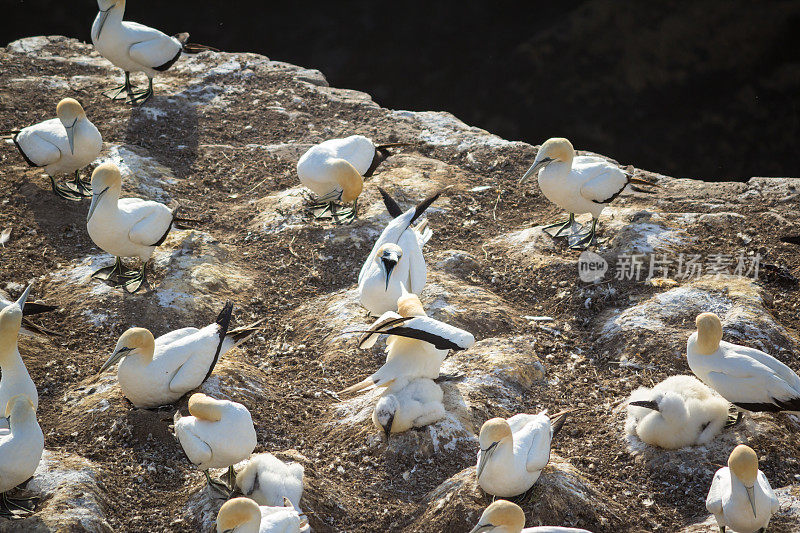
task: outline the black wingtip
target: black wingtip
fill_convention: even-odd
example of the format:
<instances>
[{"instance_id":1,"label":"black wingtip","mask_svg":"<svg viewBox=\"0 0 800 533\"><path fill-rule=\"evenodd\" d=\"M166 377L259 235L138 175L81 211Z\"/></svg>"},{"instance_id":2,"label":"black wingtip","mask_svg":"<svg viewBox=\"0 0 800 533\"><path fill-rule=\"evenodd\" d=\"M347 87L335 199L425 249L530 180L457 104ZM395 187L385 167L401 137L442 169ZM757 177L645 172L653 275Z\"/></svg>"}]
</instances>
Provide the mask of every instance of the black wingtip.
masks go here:
<instances>
[{"instance_id":1,"label":"black wingtip","mask_svg":"<svg viewBox=\"0 0 800 533\"><path fill-rule=\"evenodd\" d=\"M566 421L569 411L563 412L556 415L551 419L551 423L552 439L554 439L561 429Z\"/></svg>"},{"instance_id":2,"label":"black wingtip","mask_svg":"<svg viewBox=\"0 0 800 533\"><path fill-rule=\"evenodd\" d=\"M219 334L219 340L214 357L209 369L202 382L205 382L211 375L218 361L223 342L224 342L231 321L233 306L233 302L227 301L221 312L219 314L216 321L219 327L218 336Z\"/></svg>"},{"instance_id":3,"label":"black wingtip","mask_svg":"<svg viewBox=\"0 0 800 533\"><path fill-rule=\"evenodd\" d=\"M25 153L18 141L19 132L16 132L12 139L13 142L16 148L28 165L32 167L40 168L42 166L33 162Z\"/></svg>"},{"instance_id":4,"label":"black wingtip","mask_svg":"<svg viewBox=\"0 0 800 533\"><path fill-rule=\"evenodd\" d=\"M425 199L418 204L417 204L414 215L408 224L411 224L424 213L427 209L434 201L438 199L442 192L441 190L433 195Z\"/></svg>"},{"instance_id":5,"label":"black wingtip","mask_svg":"<svg viewBox=\"0 0 800 533\"><path fill-rule=\"evenodd\" d=\"M382 197L387 210L392 217L395 218L403 214L403 210L397 203L389 194L389 193L379 186L378 189Z\"/></svg>"},{"instance_id":6,"label":"black wingtip","mask_svg":"<svg viewBox=\"0 0 800 533\"><path fill-rule=\"evenodd\" d=\"M27 301L23 309L23 316L29 316L51 311L58 309L58 306L45 304L41 304Z\"/></svg>"}]
</instances>

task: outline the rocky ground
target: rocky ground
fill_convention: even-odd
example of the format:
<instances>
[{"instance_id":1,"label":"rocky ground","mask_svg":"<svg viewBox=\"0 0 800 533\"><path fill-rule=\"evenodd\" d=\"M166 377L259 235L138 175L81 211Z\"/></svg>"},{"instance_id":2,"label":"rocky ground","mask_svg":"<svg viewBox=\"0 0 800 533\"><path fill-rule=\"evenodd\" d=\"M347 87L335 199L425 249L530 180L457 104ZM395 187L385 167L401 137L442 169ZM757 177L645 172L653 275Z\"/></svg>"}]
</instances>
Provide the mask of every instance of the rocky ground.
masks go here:
<instances>
[{"instance_id":1,"label":"rocky ground","mask_svg":"<svg viewBox=\"0 0 800 533\"><path fill-rule=\"evenodd\" d=\"M706 183L634 170L637 176L659 182L658 192L626 191L603 214L597 252L611 265L597 284L579 280L578 253L533 227L561 216L532 183L516 183L535 155L535 146L505 140L466 125L447 113L395 111L379 108L366 93L331 88L320 73L251 54L206 53L182 59L156 83L156 96L143 107L132 108L99 96L121 76L88 45L61 37L34 37L0 48L0 130L12 129L52 117L58 100L68 95L80 100L105 139L104 160L115 160L123 170L123 191L180 206L206 223L194 230L175 230L155 255L155 274L146 290L132 296L89 279L92 270L112 259L94 246L84 229L88 203L68 203L50 194L48 180L25 164L11 145L0 145L0 230L11 228L11 238L0 250L0 287L16 295L27 281L35 280L34 296L62 306L39 322L65 335L51 340L23 336L19 348L40 393L39 418L46 438L46 454L28 489L44 496L38 513L24 521L0 522L0 530L210 531L219 505L203 488L203 476L188 461L168 429L175 409L138 410L122 397L113 373L96 374L122 331L135 324L156 332L211 322L226 299L234 300L237 326L267 316L263 333L224 357L201 391L244 403L252 413L259 439L256 452L269 451L305 465L306 485L302 505L316 531L468 531L491 500L474 485L475 433L487 418L525 412L574 410L554 443L552 459L524 507L529 524L575 525L595 531L713 531L703 504L711 478L736 443L746 442L758 452L762 469L781 496L782 509L769 528L773 532L797 531L800 518L800 422L791 416L755 415L706 446L667 452L624 438L624 400L633 389L688 370L683 352L697 312L712 310L724 318L726 339L764 349L798 370L798 254L790 236L800 234L800 179L753 178L746 183ZM360 351L347 331L369 323L355 292L357 272L388 217L376 189L384 186L406 206L437 190L447 189L428 214L434 236L425 248L430 277L422 298L431 315L471 331L479 342L444 362L445 421L385 440L368 421L372 395L341 401L334 392L372 373L382 362L382 345ZM314 142L357 132L381 142L416 142L385 161L365 186L360 219L346 227L311 220L295 171L296 158ZM645 254L641 279L616 279L616 269L634 254ZM675 272L680 257L699 255L706 275L684 279ZM645 281L652 256L673 261L663 279ZM760 275L733 276L740 256L746 271L758 258ZM186 412L186 398L175 407Z\"/></svg>"}]
</instances>

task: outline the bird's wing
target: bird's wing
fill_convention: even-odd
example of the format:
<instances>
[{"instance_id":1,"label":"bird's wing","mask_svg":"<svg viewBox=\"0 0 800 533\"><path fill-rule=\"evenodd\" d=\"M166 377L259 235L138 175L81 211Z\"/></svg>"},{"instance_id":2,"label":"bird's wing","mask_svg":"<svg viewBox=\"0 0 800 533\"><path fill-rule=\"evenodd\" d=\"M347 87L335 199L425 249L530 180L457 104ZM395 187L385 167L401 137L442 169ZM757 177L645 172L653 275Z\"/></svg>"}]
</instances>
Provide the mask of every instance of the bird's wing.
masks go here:
<instances>
[{"instance_id":1,"label":"bird's wing","mask_svg":"<svg viewBox=\"0 0 800 533\"><path fill-rule=\"evenodd\" d=\"M387 329L407 321L413 317L405 318L393 311L387 311L377 319L373 323L359 340L358 346L363 349L367 349L372 347L380 336L385 333Z\"/></svg>"},{"instance_id":2,"label":"bird's wing","mask_svg":"<svg viewBox=\"0 0 800 533\"><path fill-rule=\"evenodd\" d=\"M173 213L164 205L156 202L148 201L144 201L136 204L124 205L119 205L120 209L131 208L131 212L135 212L139 219L131 228L129 232L129 238L131 242L145 246L155 246L159 244L169 230L173 220Z\"/></svg>"},{"instance_id":3,"label":"bird's wing","mask_svg":"<svg viewBox=\"0 0 800 533\"><path fill-rule=\"evenodd\" d=\"M198 465L206 463L212 459L213 453L209 445L198 437L193 431L193 427L194 417L184 417L175 424L175 431L181 445L191 462Z\"/></svg>"},{"instance_id":4,"label":"bird's wing","mask_svg":"<svg viewBox=\"0 0 800 533\"><path fill-rule=\"evenodd\" d=\"M475 341L474 336L466 331L426 316L414 317L401 325L389 328L386 332L391 335L400 336L419 340L430 343L439 350L463 350L469 348Z\"/></svg>"},{"instance_id":5,"label":"bird's wing","mask_svg":"<svg viewBox=\"0 0 800 533\"><path fill-rule=\"evenodd\" d=\"M408 265L408 282L407 289L414 294L420 294L427 280L427 268L424 257L417 238L417 234L412 228L408 228L400 237L398 244L403 250L403 255L401 259Z\"/></svg>"},{"instance_id":6,"label":"bird's wing","mask_svg":"<svg viewBox=\"0 0 800 533\"><path fill-rule=\"evenodd\" d=\"M508 422L512 429L515 447L519 446L520 450L526 455L526 468L530 473L542 470L549 460L551 439L549 420L546 416L522 414L510 418Z\"/></svg>"},{"instance_id":7,"label":"bird's wing","mask_svg":"<svg viewBox=\"0 0 800 533\"><path fill-rule=\"evenodd\" d=\"M155 340L156 344L162 346L166 346L171 344L183 338L198 332L200 329L193 327L188 327L175 330L167 333L159 337Z\"/></svg>"},{"instance_id":8,"label":"bird's wing","mask_svg":"<svg viewBox=\"0 0 800 533\"><path fill-rule=\"evenodd\" d=\"M771 513L774 514L778 511L780 507L780 503L764 473L759 470L757 477L757 482L764 494L768 496L770 500L771 509Z\"/></svg>"},{"instance_id":9,"label":"bird's wing","mask_svg":"<svg viewBox=\"0 0 800 533\"><path fill-rule=\"evenodd\" d=\"M800 395L800 376L789 367L770 355L762 351L752 348L742 346L728 345L729 346L735 346L735 352L740 355L751 358L757 361L761 364L769 368L770 370L781 378L796 391L796 395ZM729 353L731 351L725 350Z\"/></svg>"},{"instance_id":10,"label":"bird's wing","mask_svg":"<svg viewBox=\"0 0 800 533\"><path fill-rule=\"evenodd\" d=\"M718 523L723 515L723 501L724 495L729 489L729 474L727 474L728 467L719 469L715 474L706 500L706 506L707 510L716 516Z\"/></svg>"},{"instance_id":11,"label":"bird's wing","mask_svg":"<svg viewBox=\"0 0 800 533\"><path fill-rule=\"evenodd\" d=\"M581 196L587 200L600 204L609 202L618 196L627 185L629 181L628 176L619 168L605 161L600 162L587 162L582 165L573 165L573 173L577 173L583 181L580 191Z\"/></svg>"},{"instance_id":12,"label":"bird's wing","mask_svg":"<svg viewBox=\"0 0 800 533\"><path fill-rule=\"evenodd\" d=\"M126 22L124 27L132 33L137 42L131 45L129 49L129 55L132 60L144 66L153 68L158 67L174 59L176 55L180 52L181 46L179 42L160 31L137 23Z\"/></svg>"},{"instance_id":13,"label":"bird's wing","mask_svg":"<svg viewBox=\"0 0 800 533\"><path fill-rule=\"evenodd\" d=\"M186 392L199 386L204 380L215 358L220 341L218 325L213 324L189 337L185 337L178 342L173 342L169 349L185 354L189 354L185 361L180 367L170 382L169 387L172 392Z\"/></svg>"},{"instance_id":14,"label":"bird's wing","mask_svg":"<svg viewBox=\"0 0 800 533\"><path fill-rule=\"evenodd\" d=\"M780 376L776 374L768 367L756 360L746 356L729 354L725 358L725 366L717 372L709 372L706 378L709 385L727 399L735 403L774 403L775 399L784 400L798 398L798 392Z\"/></svg>"},{"instance_id":15,"label":"bird's wing","mask_svg":"<svg viewBox=\"0 0 800 533\"><path fill-rule=\"evenodd\" d=\"M38 166L46 166L57 162L62 156L61 147L68 146L66 132L62 123L57 119L51 119L23 129L13 139L25 157Z\"/></svg>"}]
</instances>

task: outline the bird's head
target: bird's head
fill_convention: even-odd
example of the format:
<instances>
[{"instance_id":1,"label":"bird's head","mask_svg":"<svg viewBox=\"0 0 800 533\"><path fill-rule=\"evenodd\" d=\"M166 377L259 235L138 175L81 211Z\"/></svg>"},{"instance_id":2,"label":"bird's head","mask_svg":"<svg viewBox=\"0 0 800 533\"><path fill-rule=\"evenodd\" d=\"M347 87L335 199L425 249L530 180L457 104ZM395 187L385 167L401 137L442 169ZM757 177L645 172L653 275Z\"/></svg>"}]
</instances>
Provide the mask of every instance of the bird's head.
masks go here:
<instances>
[{"instance_id":1,"label":"bird's head","mask_svg":"<svg viewBox=\"0 0 800 533\"><path fill-rule=\"evenodd\" d=\"M32 283L23 292L17 301L0 310L0 340L10 343L17 338L22 322L24 306L32 287Z\"/></svg>"},{"instance_id":2,"label":"bird's head","mask_svg":"<svg viewBox=\"0 0 800 533\"><path fill-rule=\"evenodd\" d=\"M363 178L351 163L343 159L336 159L330 162L330 167L335 180L342 189L341 201L349 203L355 201L359 196L363 189Z\"/></svg>"},{"instance_id":3,"label":"bird's head","mask_svg":"<svg viewBox=\"0 0 800 533\"><path fill-rule=\"evenodd\" d=\"M709 312L699 314L696 318L697 336L697 351L704 355L709 355L714 353L718 348L723 335L722 325L719 317L716 314Z\"/></svg>"},{"instance_id":4,"label":"bird's head","mask_svg":"<svg viewBox=\"0 0 800 533\"><path fill-rule=\"evenodd\" d=\"M221 507L218 513L216 523L216 529L217 533L232 533L245 530L243 526L249 526L247 529L258 532L261 520L261 515L259 507L257 503L249 498L239 497L226 501Z\"/></svg>"},{"instance_id":5,"label":"bird's head","mask_svg":"<svg viewBox=\"0 0 800 533\"><path fill-rule=\"evenodd\" d=\"M199 419L210 422L216 422L222 419L222 411L223 401L215 399L202 393L195 393L190 398L188 404L188 409L191 415Z\"/></svg>"},{"instance_id":6,"label":"bird's head","mask_svg":"<svg viewBox=\"0 0 800 533\"><path fill-rule=\"evenodd\" d=\"M497 500L487 507L482 514L476 526L472 529L470 533L481 533L495 531L507 533L517 533L521 532L525 524L525 516L523 511L518 505L506 500Z\"/></svg>"},{"instance_id":7,"label":"bird's head","mask_svg":"<svg viewBox=\"0 0 800 533\"><path fill-rule=\"evenodd\" d=\"M385 243L376 252L375 260L379 265L384 275L385 281L385 288L388 289L389 280L394 269L397 265L402 257L403 251L401 247L394 243Z\"/></svg>"},{"instance_id":8,"label":"bird's head","mask_svg":"<svg viewBox=\"0 0 800 533\"><path fill-rule=\"evenodd\" d=\"M9 426L13 428L12 424L18 424L31 418L35 418L35 408L33 403L27 395L23 394L18 394L9 399L5 407L4 415L8 420Z\"/></svg>"},{"instance_id":9,"label":"bird's head","mask_svg":"<svg viewBox=\"0 0 800 533\"><path fill-rule=\"evenodd\" d=\"M512 438L512 431L507 421L502 418L494 418L485 422L481 428L479 436L479 444L481 452L480 459L477 466L477 477L479 478L489 459L495 452L499 444L505 440Z\"/></svg>"},{"instance_id":10,"label":"bird's head","mask_svg":"<svg viewBox=\"0 0 800 533\"><path fill-rule=\"evenodd\" d=\"M118 196L121 189L121 174L117 165L111 162L107 162L100 165L93 171L91 179L92 193L92 198L87 217L87 222L90 220L101 198L110 191L115 192Z\"/></svg>"},{"instance_id":11,"label":"bird's head","mask_svg":"<svg viewBox=\"0 0 800 533\"><path fill-rule=\"evenodd\" d=\"M382 396L375 405L375 419L383 429L388 442L390 436L394 419L398 409L399 409L399 402L394 394L387 394L389 395Z\"/></svg>"},{"instance_id":12,"label":"bird's head","mask_svg":"<svg viewBox=\"0 0 800 533\"><path fill-rule=\"evenodd\" d=\"M740 444L731 452L728 461L728 465L730 470L733 474L745 487L754 518L757 518L757 514L755 494L755 485L758 473L758 459L757 455L753 449L746 445Z\"/></svg>"},{"instance_id":13,"label":"bird's head","mask_svg":"<svg viewBox=\"0 0 800 533\"><path fill-rule=\"evenodd\" d=\"M74 154L74 140L75 128L79 121L86 118L85 111L79 102L72 98L65 98L58 103L56 111L58 117L65 129L67 134L68 141L70 148L70 152Z\"/></svg>"},{"instance_id":14,"label":"bird's head","mask_svg":"<svg viewBox=\"0 0 800 533\"><path fill-rule=\"evenodd\" d=\"M98 373L101 373L115 364L126 356L130 356L135 354L143 356L148 364L151 361L154 353L155 345L155 341L152 333L148 329L136 327L137 328L130 328L121 335L113 352L102 366Z\"/></svg>"},{"instance_id":15,"label":"bird's head","mask_svg":"<svg viewBox=\"0 0 800 533\"><path fill-rule=\"evenodd\" d=\"M532 165L520 181L521 182L530 176L534 175L541 169L552 163L566 163L571 166L574 155L574 149L570 141L565 138L550 138L540 148Z\"/></svg>"}]
</instances>

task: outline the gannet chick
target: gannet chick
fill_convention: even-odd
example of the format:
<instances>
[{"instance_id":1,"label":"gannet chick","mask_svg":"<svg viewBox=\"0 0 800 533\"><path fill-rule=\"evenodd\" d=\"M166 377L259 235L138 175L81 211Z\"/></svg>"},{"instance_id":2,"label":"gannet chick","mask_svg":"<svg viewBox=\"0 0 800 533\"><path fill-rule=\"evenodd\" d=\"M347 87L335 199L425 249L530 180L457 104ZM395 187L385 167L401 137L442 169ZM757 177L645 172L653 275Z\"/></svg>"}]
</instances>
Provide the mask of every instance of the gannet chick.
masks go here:
<instances>
[{"instance_id":1,"label":"gannet chick","mask_svg":"<svg viewBox=\"0 0 800 533\"><path fill-rule=\"evenodd\" d=\"M256 330L255 325L228 331L234 304L227 302L214 323L200 329L192 327L183 328L165 334L156 339L150 331L144 328L132 328L124 332L119 339L113 352L100 369L101 373L121 360L118 370L118 380L123 393L137 408L151 408L174 403L186 393L200 386L211 374L220 356L247 340Z\"/></svg>"},{"instance_id":2,"label":"gannet chick","mask_svg":"<svg viewBox=\"0 0 800 533\"><path fill-rule=\"evenodd\" d=\"M302 155L297 164L297 172L301 183L316 194L318 198L310 206L316 218L332 218L337 221L349 222L357 216L357 200L363 189L363 177L371 176L379 164L390 155L389 147L409 145L406 143L393 143L376 146L370 139L361 135L353 135L345 138L330 139L313 146ZM352 207L341 209L336 206L337 202L352 203Z\"/></svg>"},{"instance_id":3,"label":"gannet chick","mask_svg":"<svg viewBox=\"0 0 800 533\"><path fill-rule=\"evenodd\" d=\"M688 364L694 374L723 397L740 409L756 412L763 411L776 412L783 411L796 412L800 411L800 377L787 366L771 356L759 350L722 341L723 332L719 317L712 313L701 313L696 319L697 332L691 334L687 342L687 356Z\"/></svg>"},{"instance_id":4,"label":"gannet chick","mask_svg":"<svg viewBox=\"0 0 800 533\"><path fill-rule=\"evenodd\" d=\"M342 390L340 394L356 392L374 387L386 387L397 381L398 390L406 385L408 381L418 378L436 379L439 375L440 367L449 350L463 350L474 344L475 340L471 333L431 318L427 316L418 297L414 294L407 293L402 286L404 294L397 300L398 313L389 310L375 321L359 340L359 348L370 349L381 335L388 335L386 350L387 356L385 364L373 374L357 384Z\"/></svg>"},{"instance_id":5,"label":"gannet chick","mask_svg":"<svg viewBox=\"0 0 800 533\"><path fill-rule=\"evenodd\" d=\"M108 253L116 257L114 265L100 269L92 275L114 285L121 285L130 292L136 292L144 282L147 264L155 248L164 242L176 218L175 212L161 203L134 198L119 198L121 191L121 177L118 167L112 163L104 163L95 169L92 176L92 199L87 217L87 230L94 243ZM121 257L138 257L142 262L141 270L125 269Z\"/></svg>"},{"instance_id":6,"label":"gannet chick","mask_svg":"<svg viewBox=\"0 0 800 533\"><path fill-rule=\"evenodd\" d=\"M688 446L709 444L726 424L728 413L728 402L692 376L671 376L650 389L643 386L634 391L629 398L627 410L626 430L628 434L635 435L645 443L667 449L676 449Z\"/></svg>"},{"instance_id":7,"label":"gannet chick","mask_svg":"<svg viewBox=\"0 0 800 533\"><path fill-rule=\"evenodd\" d=\"M254 500L240 497L229 500L223 504L218 513L216 531L220 533L303 533L310 531L310 527L307 518L289 505L284 507L274 506L259 506Z\"/></svg>"},{"instance_id":8,"label":"gannet chick","mask_svg":"<svg viewBox=\"0 0 800 533\"><path fill-rule=\"evenodd\" d=\"M9 424L9 432L0 433L0 515L18 514L14 511L33 512L34 500L14 500L7 497L5 493L29 479L35 472L40 461L44 446L44 436L36 418L34 403L24 394L18 394L9 399L4 405L4 414Z\"/></svg>"},{"instance_id":9,"label":"gannet chick","mask_svg":"<svg viewBox=\"0 0 800 533\"><path fill-rule=\"evenodd\" d=\"M189 33L182 33L170 37L158 30L133 22L123 21L126 2L122 0L98 0L99 11L92 26L91 33L92 41L97 52L116 66L125 72L125 81L123 85L102 93L117 101L124 91L131 104L142 104L153 95L153 78L160 72L166 71L179 59L182 52L191 54L213 49L206 46L188 43ZM149 83L147 90L137 92L133 90L130 81L130 72L142 72L148 77ZM106 94L113 90L118 90L112 97Z\"/></svg>"},{"instance_id":10,"label":"gannet chick","mask_svg":"<svg viewBox=\"0 0 800 533\"><path fill-rule=\"evenodd\" d=\"M551 441L561 428L566 418L566 413L558 415L552 420L543 412L537 415L527 414L517 414L508 419L494 418L484 423L480 431L479 440L480 448L478 455L476 475L478 483L486 493L499 497L512 497L525 493L538 479L542 470L549 461Z\"/></svg>"},{"instance_id":11,"label":"gannet chick","mask_svg":"<svg viewBox=\"0 0 800 533\"><path fill-rule=\"evenodd\" d=\"M236 476L236 485L243 494L252 499L260 505L277 507L284 505L284 499L288 499L298 511L303 488L304 467L298 463L285 463L269 453L263 453L252 456L248 463Z\"/></svg>"},{"instance_id":12,"label":"gannet chick","mask_svg":"<svg viewBox=\"0 0 800 533\"><path fill-rule=\"evenodd\" d=\"M22 325L20 331L21 334L32 335L39 334L47 336L61 336L62 334L48 329L36 324L26 317L57 310L58 306L35 302L26 301L22 311L23 312ZM0 290L0 310L15 303L7 292Z\"/></svg>"},{"instance_id":13,"label":"gannet chick","mask_svg":"<svg viewBox=\"0 0 800 533\"><path fill-rule=\"evenodd\" d=\"M763 472L758 469L758 457L750 447L740 444L730 454L727 467L720 468L715 474L706 501L706 507L715 517L721 533L725 533L727 527L733 531L743 533L765 532L771 516L779 510L779 502Z\"/></svg>"},{"instance_id":14,"label":"gannet chick","mask_svg":"<svg viewBox=\"0 0 800 533\"><path fill-rule=\"evenodd\" d=\"M564 527L544 526L528 528L523 529L525 522L525 516L523 510L517 505L509 501L500 499L494 502L485 509L477 524L469 533L591 533L586 530L582 529Z\"/></svg>"},{"instance_id":15,"label":"gannet chick","mask_svg":"<svg viewBox=\"0 0 800 533\"><path fill-rule=\"evenodd\" d=\"M203 471L209 486L220 490L229 495L236 480L236 474L232 465L248 458L257 444L255 429L248 409L242 404L225 400L218 400L201 393L195 393L189 398L188 409L191 416L181 417L180 413L176 411L174 426L175 434L190 461ZM226 484L210 480L208 468L228 468Z\"/></svg>"},{"instance_id":16,"label":"gannet chick","mask_svg":"<svg viewBox=\"0 0 800 533\"><path fill-rule=\"evenodd\" d=\"M35 411L38 406L38 397L37 390L23 362L18 349L18 335L21 327L26 299L27 299L33 285L29 285L16 302L3 308L0 312L0 412L4 412L7 404L12 397L23 395L30 400ZM7 422L0 417L0 428L7 427Z\"/></svg>"},{"instance_id":17,"label":"gannet chick","mask_svg":"<svg viewBox=\"0 0 800 533\"><path fill-rule=\"evenodd\" d=\"M420 294L426 284L427 268L421 249L433 234L427 226L427 221L423 221L415 227L411 226L438 197L438 193L424 200L404 213L387 192L379 188L388 211L394 218L385 228L374 245L359 273L358 282L360 302L371 314L378 316L388 311L395 311L397 300L402 295L401 285L414 294Z\"/></svg>"},{"instance_id":18,"label":"gannet chick","mask_svg":"<svg viewBox=\"0 0 800 533\"><path fill-rule=\"evenodd\" d=\"M388 440L391 433L400 433L415 427L423 427L434 423L444 418L446 414L443 404L443 392L439 385L427 378L417 378L400 387L396 387L397 380L390 385L375 405L372 416L372 421L376 428L382 429Z\"/></svg>"},{"instance_id":19,"label":"gannet chick","mask_svg":"<svg viewBox=\"0 0 800 533\"><path fill-rule=\"evenodd\" d=\"M101 134L89 119L80 103L73 98L64 98L58 104L56 110L57 117L13 132L12 139L17 149L28 164L33 167L42 167L48 175L51 182L52 191L57 195L68 200L78 201L91 195L90 183L80 178L80 170L92 162L99 156L103 144ZM74 174L72 184L74 189L57 185L54 178L63 174Z\"/></svg>"},{"instance_id":20,"label":"gannet chick","mask_svg":"<svg viewBox=\"0 0 800 533\"><path fill-rule=\"evenodd\" d=\"M539 172L538 182L542 192L550 201L569 213L569 219L563 223L550 224L543 229L560 227L554 236L558 236L573 225L575 214L590 213L593 219L590 231L579 238L571 247L577 249L588 247L594 240L598 218L605 207L620 194L629 183L634 183L654 186L654 183L634 178L615 165L602 158L593 156L576 156L572 144L566 138L550 138L541 146L532 165L519 182Z\"/></svg>"}]
</instances>

